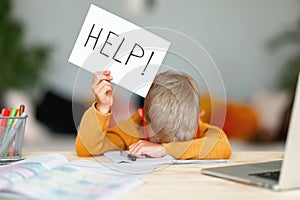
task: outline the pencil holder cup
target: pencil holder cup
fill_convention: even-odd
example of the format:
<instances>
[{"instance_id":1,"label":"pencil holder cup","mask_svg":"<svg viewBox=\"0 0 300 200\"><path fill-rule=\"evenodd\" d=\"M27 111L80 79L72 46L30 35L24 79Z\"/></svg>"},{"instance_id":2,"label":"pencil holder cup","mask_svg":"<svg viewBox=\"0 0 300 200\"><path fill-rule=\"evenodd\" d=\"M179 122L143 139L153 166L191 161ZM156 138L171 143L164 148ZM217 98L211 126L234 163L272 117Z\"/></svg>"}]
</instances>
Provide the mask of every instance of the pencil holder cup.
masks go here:
<instances>
[{"instance_id":1,"label":"pencil holder cup","mask_svg":"<svg viewBox=\"0 0 300 200\"><path fill-rule=\"evenodd\" d=\"M23 144L24 134L26 123L27 116L24 112L24 115L17 117L6 117L0 116L0 158L1 160L12 159L16 159L21 158L22 154L22 150Z\"/></svg>"}]
</instances>

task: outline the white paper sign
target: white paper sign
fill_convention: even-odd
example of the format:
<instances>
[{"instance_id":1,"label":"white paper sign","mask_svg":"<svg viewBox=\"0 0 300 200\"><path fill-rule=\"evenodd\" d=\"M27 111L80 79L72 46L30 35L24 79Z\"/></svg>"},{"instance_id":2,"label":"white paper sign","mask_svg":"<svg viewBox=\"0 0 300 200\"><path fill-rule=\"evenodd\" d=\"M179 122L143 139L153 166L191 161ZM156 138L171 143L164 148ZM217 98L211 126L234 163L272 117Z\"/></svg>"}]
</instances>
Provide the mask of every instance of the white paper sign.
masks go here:
<instances>
[{"instance_id":1,"label":"white paper sign","mask_svg":"<svg viewBox=\"0 0 300 200\"><path fill-rule=\"evenodd\" d=\"M121 18L94 5L91 5L69 59L70 62L93 73L97 71L110 70L113 77L113 82L143 97L146 96L155 76L156 75L170 45L169 42Z\"/></svg>"}]
</instances>

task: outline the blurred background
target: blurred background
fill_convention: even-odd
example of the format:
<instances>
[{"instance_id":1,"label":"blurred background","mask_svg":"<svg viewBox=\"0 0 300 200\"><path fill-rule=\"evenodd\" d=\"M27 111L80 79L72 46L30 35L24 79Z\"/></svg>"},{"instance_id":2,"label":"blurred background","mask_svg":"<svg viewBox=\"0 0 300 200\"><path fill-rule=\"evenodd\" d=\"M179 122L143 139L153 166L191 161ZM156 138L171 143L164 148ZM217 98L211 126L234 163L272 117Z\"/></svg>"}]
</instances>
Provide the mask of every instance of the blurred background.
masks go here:
<instances>
[{"instance_id":1,"label":"blurred background","mask_svg":"<svg viewBox=\"0 0 300 200\"><path fill-rule=\"evenodd\" d=\"M29 115L25 135L25 150L73 150L73 146L80 115L73 121L72 109L77 109L81 114L90 104L92 99L86 98L87 94L81 94L74 95L75 86L79 84L78 79L79 68L67 61L69 57L91 3L115 14L141 27L158 27L170 29L181 32L201 44L208 53L216 65L223 80L226 96L225 106L227 111L223 128L228 135L233 145L233 150L283 150L295 87L300 66L299 44L300 40L300 0L294 0L229 0L225 1L209 0L191 0L185 1L173 0L53 0L0 0L0 107L6 107L17 106L22 103L26 105L26 109ZM210 122L211 112L210 105L220 99L203 94L201 104L206 113L202 120ZM116 109L122 107L122 97L128 95L132 96L132 110L139 106L142 100L125 91L121 91L115 104ZM184 62L173 56L167 55L163 64L174 66L178 65L183 66ZM86 90L90 92L90 84L92 75L87 75L85 80ZM188 52L194 55L198 52ZM177 41L170 41L173 45ZM189 73L188 68L184 71Z\"/></svg>"}]
</instances>

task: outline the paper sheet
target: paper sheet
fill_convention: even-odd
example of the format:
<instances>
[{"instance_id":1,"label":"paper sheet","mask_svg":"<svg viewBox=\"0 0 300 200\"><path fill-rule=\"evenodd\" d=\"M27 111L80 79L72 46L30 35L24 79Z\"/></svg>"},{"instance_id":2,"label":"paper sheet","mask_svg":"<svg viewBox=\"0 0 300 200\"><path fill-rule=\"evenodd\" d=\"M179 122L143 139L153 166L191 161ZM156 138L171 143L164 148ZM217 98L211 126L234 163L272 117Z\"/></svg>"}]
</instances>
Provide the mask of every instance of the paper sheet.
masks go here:
<instances>
[{"instance_id":1,"label":"paper sheet","mask_svg":"<svg viewBox=\"0 0 300 200\"><path fill-rule=\"evenodd\" d=\"M88 171L105 175L120 176L138 176L149 173L157 169L157 165L136 165L129 163L113 163L97 162L82 160L77 160L69 163L68 165L76 166Z\"/></svg>"},{"instance_id":2,"label":"paper sheet","mask_svg":"<svg viewBox=\"0 0 300 200\"><path fill-rule=\"evenodd\" d=\"M223 163L228 161L223 159L209 160L178 160L169 155L167 155L161 158L139 158L135 161L132 161L126 158L120 154L120 151L110 151L105 153L104 152L104 156L112 161L112 162L117 163L129 163L137 165L152 165L171 164L198 164L217 163Z\"/></svg>"},{"instance_id":3,"label":"paper sheet","mask_svg":"<svg viewBox=\"0 0 300 200\"><path fill-rule=\"evenodd\" d=\"M118 16L92 4L88 12L77 39L68 61L74 64L93 73L97 71L101 71L109 69L113 78L112 82L117 84L143 97L145 97L162 62L168 50L170 43L164 39Z\"/></svg>"},{"instance_id":4,"label":"paper sheet","mask_svg":"<svg viewBox=\"0 0 300 200\"><path fill-rule=\"evenodd\" d=\"M104 152L104 156L111 160L112 162L117 163L129 163L143 165L153 165L168 164L172 164L172 163L174 159L172 156L168 155L165 156L161 158L139 158L135 161L132 161L128 159L121 155L120 151L110 151L105 153Z\"/></svg>"}]
</instances>

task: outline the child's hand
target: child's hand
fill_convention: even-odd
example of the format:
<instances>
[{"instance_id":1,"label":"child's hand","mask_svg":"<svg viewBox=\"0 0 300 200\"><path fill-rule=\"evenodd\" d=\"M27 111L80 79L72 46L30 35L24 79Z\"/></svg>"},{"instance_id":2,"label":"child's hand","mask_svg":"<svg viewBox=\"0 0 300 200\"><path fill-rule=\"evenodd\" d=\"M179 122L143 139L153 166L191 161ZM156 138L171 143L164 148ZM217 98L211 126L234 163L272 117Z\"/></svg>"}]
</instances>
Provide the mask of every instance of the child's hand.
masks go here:
<instances>
[{"instance_id":1,"label":"child's hand","mask_svg":"<svg viewBox=\"0 0 300 200\"><path fill-rule=\"evenodd\" d=\"M92 83L92 88L94 95L95 93L96 101L96 109L100 112L104 114L108 113L113 103L113 99L112 92L113 88L110 82L113 79L111 75L110 77L110 71L108 70L104 71L96 72L94 75L94 77Z\"/></svg>"},{"instance_id":2,"label":"child's hand","mask_svg":"<svg viewBox=\"0 0 300 200\"><path fill-rule=\"evenodd\" d=\"M140 158L149 156L150 157L157 158L165 156L166 154L165 150L162 144L154 143L148 141L140 140L136 143L132 144L129 148L129 152L134 155Z\"/></svg>"}]
</instances>

